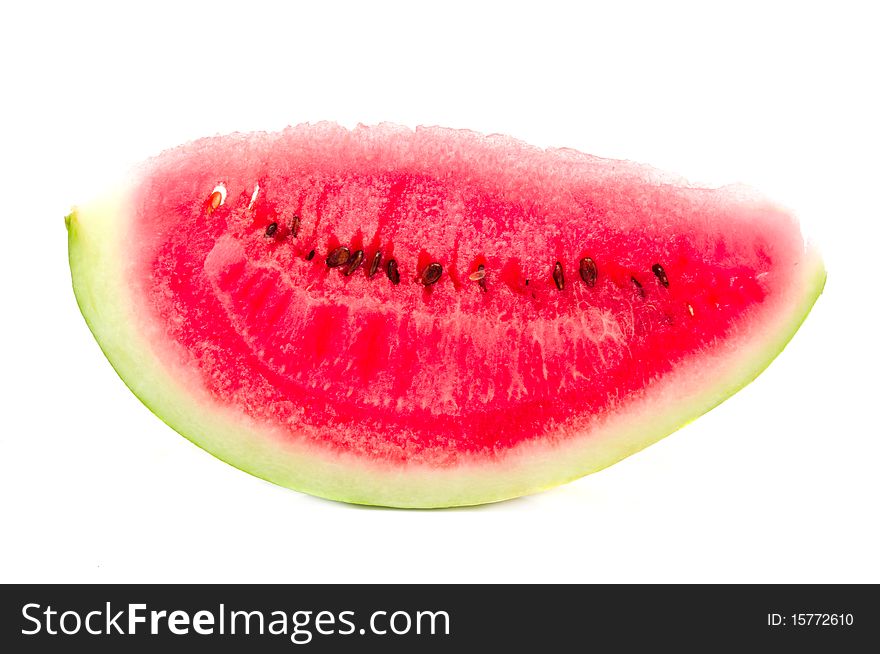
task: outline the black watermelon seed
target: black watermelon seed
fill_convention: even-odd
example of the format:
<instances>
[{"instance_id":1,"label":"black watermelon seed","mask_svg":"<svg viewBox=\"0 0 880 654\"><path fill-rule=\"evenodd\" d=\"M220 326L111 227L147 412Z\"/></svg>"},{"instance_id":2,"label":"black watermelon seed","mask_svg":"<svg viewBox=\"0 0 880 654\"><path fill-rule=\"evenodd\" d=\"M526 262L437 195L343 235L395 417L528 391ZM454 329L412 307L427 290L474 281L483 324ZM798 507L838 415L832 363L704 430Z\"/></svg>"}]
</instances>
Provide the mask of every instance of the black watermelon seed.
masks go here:
<instances>
[{"instance_id":1,"label":"black watermelon seed","mask_svg":"<svg viewBox=\"0 0 880 654\"><path fill-rule=\"evenodd\" d=\"M372 259L370 266L368 270L368 277L371 278L374 276L378 269L382 258L381 254L381 250L377 250Z\"/></svg>"},{"instance_id":2,"label":"black watermelon seed","mask_svg":"<svg viewBox=\"0 0 880 654\"><path fill-rule=\"evenodd\" d=\"M348 248L344 246L338 247L329 254L326 259L326 265L331 268L335 268L346 264L349 260L350 256L350 252Z\"/></svg>"},{"instance_id":3,"label":"black watermelon seed","mask_svg":"<svg viewBox=\"0 0 880 654\"><path fill-rule=\"evenodd\" d=\"M561 262L557 261L555 264L552 276L554 282L556 286L560 291L564 289L564 275L563 268Z\"/></svg>"},{"instance_id":4,"label":"black watermelon seed","mask_svg":"<svg viewBox=\"0 0 880 654\"><path fill-rule=\"evenodd\" d=\"M278 227L277 222L271 222L267 227L265 233L266 237L271 237L275 235L277 231Z\"/></svg>"},{"instance_id":5,"label":"black watermelon seed","mask_svg":"<svg viewBox=\"0 0 880 654\"><path fill-rule=\"evenodd\" d=\"M641 297L645 297L645 292L643 287L641 283L633 276L631 276L631 280L638 290L639 293Z\"/></svg>"},{"instance_id":6,"label":"black watermelon seed","mask_svg":"<svg viewBox=\"0 0 880 654\"><path fill-rule=\"evenodd\" d=\"M307 254L306 259L307 261L311 261L314 258L315 254L315 250L313 249Z\"/></svg>"},{"instance_id":7,"label":"black watermelon seed","mask_svg":"<svg viewBox=\"0 0 880 654\"><path fill-rule=\"evenodd\" d=\"M426 286L432 285L438 281L442 275L443 270L442 265L436 262L433 262L426 267L421 276L421 282Z\"/></svg>"},{"instance_id":8,"label":"black watermelon seed","mask_svg":"<svg viewBox=\"0 0 880 654\"><path fill-rule=\"evenodd\" d=\"M398 269L397 263L395 259L389 259L386 265L386 273L388 277L394 285L400 284L400 275Z\"/></svg>"},{"instance_id":9,"label":"black watermelon seed","mask_svg":"<svg viewBox=\"0 0 880 654\"><path fill-rule=\"evenodd\" d=\"M345 272L345 276L349 276L359 268L364 259L364 252L361 248L352 254L350 262L348 267Z\"/></svg>"},{"instance_id":10,"label":"black watermelon seed","mask_svg":"<svg viewBox=\"0 0 880 654\"><path fill-rule=\"evenodd\" d=\"M291 227L291 233L293 237L297 237L299 232L300 226L301 221L299 216L294 215L292 220Z\"/></svg>"},{"instance_id":11,"label":"black watermelon seed","mask_svg":"<svg viewBox=\"0 0 880 654\"><path fill-rule=\"evenodd\" d=\"M666 273L662 266L658 263L655 263L651 268L653 272L663 286L669 288L669 281Z\"/></svg>"},{"instance_id":12,"label":"black watermelon seed","mask_svg":"<svg viewBox=\"0 0 880 654\"><path fill-rule=\"evenodd\" d=\"M584 257L580 262L579 269L579 273L582 280L590 287L595 286L598 274L597 266L594 260L589 257Z\"/></svg>"}]
</instances>

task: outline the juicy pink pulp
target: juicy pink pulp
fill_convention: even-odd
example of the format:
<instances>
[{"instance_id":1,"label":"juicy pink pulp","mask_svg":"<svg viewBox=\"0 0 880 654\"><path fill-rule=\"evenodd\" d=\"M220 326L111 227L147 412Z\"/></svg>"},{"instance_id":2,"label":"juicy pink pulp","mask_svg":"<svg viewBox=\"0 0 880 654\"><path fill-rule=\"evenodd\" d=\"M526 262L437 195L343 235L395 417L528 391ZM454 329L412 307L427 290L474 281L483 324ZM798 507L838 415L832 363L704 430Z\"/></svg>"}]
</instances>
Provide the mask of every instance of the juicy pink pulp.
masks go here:
<instances>
[{"instance_id":1,"label":"juicy pink pulp","mask_svg":"<svg viewBox=\"0 0 880 654\"><path fill-rule=\"evenodd\" d=\"M441 129L409 131L384 126L350 131L322 124L271 135L218 137L167 152L148 165L134 198L134 217L125 237L134 264L130 280L144 304L138 309L174 346L160 349L161 356L194 367L212 397L257 419L281 426L289 438L382 461L446 465L496 456L526 440L566 438L574 424L586 427L662 378L672 368L695 359L725 337L747 330L753 317L787 288L799 239L791 238L792 223L774 208L735 200L729 192L682 188L651 181L640 168L562 151L543 152L509 139ZM350 276L325 264L326 255L340 245L365 252L364 264ZM580 259L593 258L599 275L591 288L578 275ZM444 267L440 281L426 288L418 277L432 261ZM397 260L401 282L394 286L385 274L385 261ZM225 202L213 209L209 199L218 182L226 188ZM377 248L384 259L374 278L366 273ZM468 276L484 264L485 290ZM557 260L565 277L562 291L552 277ZM660 263L669 287L651 269ZM272 222L279 224L272 237L265 234Z\"/></svg>"}]
</instances>

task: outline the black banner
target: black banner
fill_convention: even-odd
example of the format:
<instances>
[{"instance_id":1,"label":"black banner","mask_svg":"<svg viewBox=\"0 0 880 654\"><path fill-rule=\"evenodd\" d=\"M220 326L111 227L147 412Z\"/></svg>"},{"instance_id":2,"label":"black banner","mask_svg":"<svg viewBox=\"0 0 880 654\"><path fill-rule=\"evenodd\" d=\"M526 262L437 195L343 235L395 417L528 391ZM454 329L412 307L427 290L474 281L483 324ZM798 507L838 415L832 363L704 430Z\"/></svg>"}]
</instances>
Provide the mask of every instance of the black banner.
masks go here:
<instances>
[{"instance_id":1,"label":"black banner","mask_svg":"<svg viewBox=\"0 0 880 654\"><path fill-rule=\"evenodd\" d=\"M649 644L684 651L712 651L719 646L738 646L834 648L828 651L854 651L857 643L877 642L880 605L876 586L810 585L769 586L665 585L588 586L518 585L471 586L453 585L132 585L3 585L0 618L3 652L50 652L82 647L91 652L117 652L135 646L171 652L210 646L210 651L289 652L300 650L315 652L374 650L393 652L431 652L486 645L518 651L550 651L611 645L613 651L626 651Z\"/></svg>"}]
</instances>

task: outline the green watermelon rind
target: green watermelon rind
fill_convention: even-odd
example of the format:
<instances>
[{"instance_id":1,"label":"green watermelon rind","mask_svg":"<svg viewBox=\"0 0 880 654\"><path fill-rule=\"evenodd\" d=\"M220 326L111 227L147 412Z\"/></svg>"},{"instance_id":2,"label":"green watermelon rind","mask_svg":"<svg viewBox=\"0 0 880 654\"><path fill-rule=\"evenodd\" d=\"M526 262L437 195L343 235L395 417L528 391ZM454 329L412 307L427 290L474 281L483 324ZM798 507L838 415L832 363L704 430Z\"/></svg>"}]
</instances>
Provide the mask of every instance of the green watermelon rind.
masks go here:
<instances>
[{"instance_id":1,"label":"green watermelon rind","mask_svg":"<svg viewBox=\"0 0 880 654\"><path fill-rule=\"evenodd\" d=\"M220 404L194 383L194 370L172 369L156 354L152 340L137 315L126 276L123 248L117 241L130 211L124 184L116 193L74 211L66 219L73 287L80 310L108 360L127 386L154 414L186 438L218 458L257 477L313 495L349 503L410 508L431 508L473 505L499 501L541 491L603 469L665 437L716 406L755 379L785 347L808 314L824 287L826 275L819 253L809 248L801 260L800 283L792 286L790 296L755 329L750 329L744 338L733 338L697 371L690 367L665 376L606 420L576 434L550 442L523 443L501 457L478 464L446 468L380 463L291 443L289 436Z\"/></svg>"}]
</instances>

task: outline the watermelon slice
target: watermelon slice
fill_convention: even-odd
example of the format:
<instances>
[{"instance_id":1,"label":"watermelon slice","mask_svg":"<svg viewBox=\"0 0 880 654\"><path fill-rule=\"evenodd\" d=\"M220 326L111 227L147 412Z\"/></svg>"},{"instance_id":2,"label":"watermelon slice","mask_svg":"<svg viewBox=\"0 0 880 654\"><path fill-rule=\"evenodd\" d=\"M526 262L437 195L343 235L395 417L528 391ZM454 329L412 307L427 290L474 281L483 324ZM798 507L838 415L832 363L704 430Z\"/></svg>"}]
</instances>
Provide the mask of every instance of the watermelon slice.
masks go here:
<instances>
[{"instance_id":1,"label":"watermelon slice","mask_svg":"<svg viewBox=\"0 0 880 654\"><path fill-rule=\"evenodd\" d=\"M110 194L68 215L70 266L78 305L104 352L127 385L152 411L187 438L232 465L275 483L339 501L403 507L435 507L484 503L535 492L599 470L653 443L718 404L753 379L778 354L799 326L823 288L825 273L817 252L805 246L796 223L787 213L742 189L696 189L651 169L564 150L540 150L507 137L436 128L362 127L350 131L331 123L290 128L280 133L237 134L201 140L164 153L136 170Z\"/></svg>"}]
</instances>

